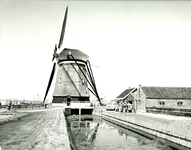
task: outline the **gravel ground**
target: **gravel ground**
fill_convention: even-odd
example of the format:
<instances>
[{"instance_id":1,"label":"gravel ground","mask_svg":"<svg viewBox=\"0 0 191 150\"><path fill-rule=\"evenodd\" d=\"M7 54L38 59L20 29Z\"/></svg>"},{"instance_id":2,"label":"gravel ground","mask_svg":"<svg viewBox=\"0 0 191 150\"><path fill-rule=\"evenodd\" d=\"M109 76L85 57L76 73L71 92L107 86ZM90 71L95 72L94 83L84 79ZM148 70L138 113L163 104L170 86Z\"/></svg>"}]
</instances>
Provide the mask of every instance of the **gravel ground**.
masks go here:
<instances>
[{"instance_id":1,"label":"gravel ground","mask_svg":"<svg viewBox=\"0 0 191 150\"><path fill-rule=\"evenodd\" d=\"M0 126L0 148L3 150L9 150L7 149L14 150L49 150L70 150L70 144L67 131L65 117L61 108L51 108L47 109L25 110L21 110L17 111L17 114L21 114L23 113L28 114L28 116L18 120L14 121L1 125ZM2 120L2 116L1 114L1 118ZM11 116L7 118L7 119L11 117ZM12 117L14 116L13 114Z\"/></svg>"}]
</instances>

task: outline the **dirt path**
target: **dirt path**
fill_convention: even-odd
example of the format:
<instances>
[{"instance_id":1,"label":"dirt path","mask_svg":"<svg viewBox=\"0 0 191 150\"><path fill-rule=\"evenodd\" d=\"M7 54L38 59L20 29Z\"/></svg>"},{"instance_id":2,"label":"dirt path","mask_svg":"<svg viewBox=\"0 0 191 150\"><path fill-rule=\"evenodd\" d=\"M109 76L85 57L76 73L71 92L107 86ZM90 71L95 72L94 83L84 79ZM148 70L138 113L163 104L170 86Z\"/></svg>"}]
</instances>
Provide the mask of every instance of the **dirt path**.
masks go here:
<instances>
[{"instance_id":1,"label":"dirt path","mask_svg":"<svg viewBox=\"0 0 191 150\"><path fill-rule=\"evenodd\" d=\"M64 116L61 109L50 109L48 110L42 111L28 112L29 116L16 121L5 124L0 126L0 145L2 149L3 150L13 149L16 150L51 150L49 149L59 150L63 149L64 150L70 149L69 140Z\"/></svg>"}]
</instances>

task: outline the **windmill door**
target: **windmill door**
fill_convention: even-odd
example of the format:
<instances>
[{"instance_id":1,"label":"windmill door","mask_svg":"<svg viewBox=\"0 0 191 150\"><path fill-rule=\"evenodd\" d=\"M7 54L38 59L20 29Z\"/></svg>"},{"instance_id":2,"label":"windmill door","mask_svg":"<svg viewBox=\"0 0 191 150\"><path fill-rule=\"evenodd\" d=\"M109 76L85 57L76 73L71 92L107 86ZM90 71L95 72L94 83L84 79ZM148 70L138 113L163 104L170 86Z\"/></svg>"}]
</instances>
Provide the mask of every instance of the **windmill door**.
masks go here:
<instances>
[{"instance_id":1,"label":"windmill door","mask_svg":"<svg viewBox=\"0 0 191 150\"><path fill-rule=\"evenodd\" d=\"M71 98L72 100L71 96L67 96L67 106L70 106L71 104Z\"/></svg>"}]
</instances>

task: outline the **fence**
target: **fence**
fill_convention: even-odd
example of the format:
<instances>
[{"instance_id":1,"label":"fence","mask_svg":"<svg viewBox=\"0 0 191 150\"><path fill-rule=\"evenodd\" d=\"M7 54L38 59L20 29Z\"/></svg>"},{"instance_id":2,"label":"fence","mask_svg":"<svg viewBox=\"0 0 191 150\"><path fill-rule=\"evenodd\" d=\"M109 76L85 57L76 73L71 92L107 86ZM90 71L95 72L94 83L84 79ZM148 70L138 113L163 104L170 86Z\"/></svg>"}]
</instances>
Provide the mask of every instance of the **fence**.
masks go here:
<instances>
[{"instance_id":1,"label":"fence","mask_svg":"<svg viewBox=\"0 0 191 150\"><path fill-rule=\"evenodd\" d=\"M19 109L26 108L24 109L33 108L31 109L36 108L45 107L46 109L47 105L48 104L39 103L37 104L27 104L13 105L10 107L13 109ZM5 110L7 108L8 110L9 106L10 105L0 105L0 109L4 108Z\"/></svg>"},{"instance_id":2,"label":"fence","mask_svg":"<svg viewBox=\"0 0 191 150\"><path fill-rule=\"evenodd\" d=\"M162 107L164 108L160 107L146 107L146 111L149 113L165 114L180 116L190 116L191 118L191 109L186 109L176 108L172 108Z\"/></svg>"}]
</instances>

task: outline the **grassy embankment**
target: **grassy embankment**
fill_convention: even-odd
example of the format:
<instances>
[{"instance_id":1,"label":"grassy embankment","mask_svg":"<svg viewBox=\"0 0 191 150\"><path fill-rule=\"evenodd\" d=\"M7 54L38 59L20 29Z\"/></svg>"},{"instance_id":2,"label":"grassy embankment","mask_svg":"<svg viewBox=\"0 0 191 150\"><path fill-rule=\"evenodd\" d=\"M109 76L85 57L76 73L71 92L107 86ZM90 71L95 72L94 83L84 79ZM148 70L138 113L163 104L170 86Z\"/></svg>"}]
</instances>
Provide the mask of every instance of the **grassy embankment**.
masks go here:
<instances>
[{"instance_id":1,"label":"grassy embankment","mask_svg":"<svg viewBox=\"0 0 191 150\"><path fill-rule=\"evenodd\" d=\"M24 117L28 116L30 114L23 112L17 112L17 110L0 110L0 125L13 121L17 120Z\"/></svg>"}]
</instances>

